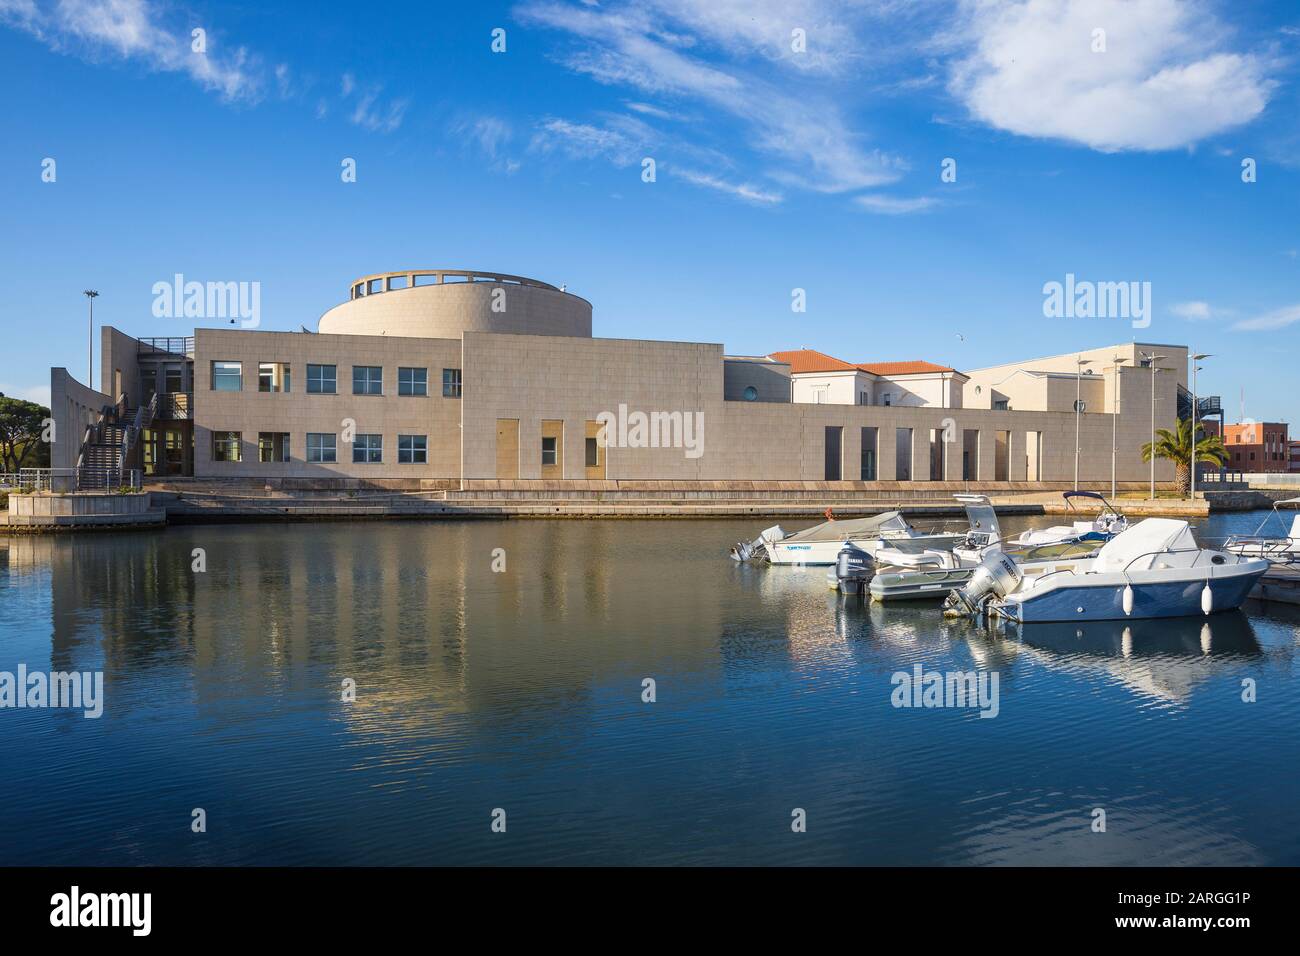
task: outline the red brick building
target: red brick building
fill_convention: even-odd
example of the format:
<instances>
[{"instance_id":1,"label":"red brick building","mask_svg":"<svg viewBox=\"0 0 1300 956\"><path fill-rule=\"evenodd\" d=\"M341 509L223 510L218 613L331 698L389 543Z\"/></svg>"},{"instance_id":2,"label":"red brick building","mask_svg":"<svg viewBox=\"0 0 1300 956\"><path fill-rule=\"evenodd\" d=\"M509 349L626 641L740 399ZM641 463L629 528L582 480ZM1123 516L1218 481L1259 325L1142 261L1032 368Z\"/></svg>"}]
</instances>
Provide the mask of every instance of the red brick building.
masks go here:
<instances>
[{"instance_id":1,"label":"red brick building","mask_svg":"<svg viewBox=\"0 0 1300 956\"><path fill-rule=\"evenodd\" d=\"M1232 471L1251 472L1290 472L1292 465L1292 444L1288 438L1288 423L1255 422L1226 425L1224 443L1230 455L1225 467ZM1203 425L1206 434L1218 434L1218 424L1207 420Z\"/></svg>"}]
</instances>

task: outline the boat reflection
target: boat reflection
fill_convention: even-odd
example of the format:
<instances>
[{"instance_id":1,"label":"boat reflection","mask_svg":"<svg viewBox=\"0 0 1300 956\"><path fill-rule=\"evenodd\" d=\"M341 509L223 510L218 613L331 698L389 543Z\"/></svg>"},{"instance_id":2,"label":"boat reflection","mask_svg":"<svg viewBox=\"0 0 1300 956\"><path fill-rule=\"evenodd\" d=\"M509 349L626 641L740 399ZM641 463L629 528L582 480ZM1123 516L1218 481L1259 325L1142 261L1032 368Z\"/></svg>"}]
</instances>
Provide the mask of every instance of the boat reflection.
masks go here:
<instances>
[{"instance_id":1,"label":"boat reflection","mask_svg":"<svg viewBox=\"0 0 1300 956\"><path fill-rule=\"evenodd\" d=\"M1185 702L1198 685L1263 654L1253 626L1244 613L1235 611L1204 618L1037 624L1018 625L1008 622L994 629L990 637L1012 643L1035 662L1057 669L1104 675L1142 694L1171 702Z\"/></svg>"}]
</instances>

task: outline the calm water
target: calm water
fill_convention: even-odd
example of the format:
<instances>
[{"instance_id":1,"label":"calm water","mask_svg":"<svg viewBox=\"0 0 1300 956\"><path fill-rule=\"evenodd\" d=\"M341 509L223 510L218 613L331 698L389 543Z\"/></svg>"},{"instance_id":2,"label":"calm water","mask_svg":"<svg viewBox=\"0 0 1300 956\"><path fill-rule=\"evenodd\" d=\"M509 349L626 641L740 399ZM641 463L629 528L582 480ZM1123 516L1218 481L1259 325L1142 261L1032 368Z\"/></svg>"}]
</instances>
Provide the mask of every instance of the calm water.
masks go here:
<instances>
[{"instance_id":1,"label":"calm water","mask_svg":"<svg viewBox=\"0 0 1300 956\"><path fill-rule=\"evenodd\" d=\"M0 709L0 864L724 864L1300 864L1300 609L1253 605L1244 613L1166 622L1048 627L998 635L941 620L935 605L847 606L824 588L824 569L738 567L724 557L728 545L765 525L763 521L484 521L476 522L194 526L117 536L0 539L0 670L103 669L107 704L98 721L68 711ZM968 709L894 709L890 676L920 663L927 670L993 670L1000 675L1000 715L989 720ZM1257 516L1213 518L1198 531L1208 536L1253 529ZM1091 833L1092 808L1107 810L1107 833ZM207 833L190 832L194 807L207 811ZM490 832L492 809L506 810L507 833ZM1257 681L1258 703L1241 702L1242 680ZM807 833L790 831L794 807L807 811ZM643 677L657 681L657 702L641 702ZM192 549L206 550L207 572L191 572ZM356 680L356 702L341 701L343 679ZM506 573L492 572L494 548L505 548Z\"/></svg>"}]
</instances>

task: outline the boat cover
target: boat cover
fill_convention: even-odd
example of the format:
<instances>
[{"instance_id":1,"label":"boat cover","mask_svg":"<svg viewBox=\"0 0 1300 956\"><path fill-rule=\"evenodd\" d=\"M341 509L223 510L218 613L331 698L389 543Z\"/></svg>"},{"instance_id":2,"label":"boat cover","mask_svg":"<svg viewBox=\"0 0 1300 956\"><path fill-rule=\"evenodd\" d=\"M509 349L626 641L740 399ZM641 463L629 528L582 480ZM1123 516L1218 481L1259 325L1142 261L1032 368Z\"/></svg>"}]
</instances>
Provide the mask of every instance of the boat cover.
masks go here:
<instances>
[{"instance_id":1,"label":"boat cover","mask_svg":"<svg viewBox=\"0 0 1300 956\"><path fill-rule=\"evenodd\" d=\"M1137 560L1144 557L1153 557L1157 552L1200 550L1187 521L1164 518L1148 518L1135 524L1105 544L1098 553L1093 567L1097 572L1145 569L1150 566L1150 560Z\"/></svg>"},{"instance_id":2,"label":"boat cover","mask_svg":"<svg viewBox=\"0 0 1300 956\"><path fill-rule=\"evenodd\" d=\"M907 532L910 527L899 511L891 511L879 515L863 518L834 520L822 523L795 533L783 539L783 543L790 542L802 543L824 541L855 540L877 538L886 532Z\"/></svg>"}]
</instances>

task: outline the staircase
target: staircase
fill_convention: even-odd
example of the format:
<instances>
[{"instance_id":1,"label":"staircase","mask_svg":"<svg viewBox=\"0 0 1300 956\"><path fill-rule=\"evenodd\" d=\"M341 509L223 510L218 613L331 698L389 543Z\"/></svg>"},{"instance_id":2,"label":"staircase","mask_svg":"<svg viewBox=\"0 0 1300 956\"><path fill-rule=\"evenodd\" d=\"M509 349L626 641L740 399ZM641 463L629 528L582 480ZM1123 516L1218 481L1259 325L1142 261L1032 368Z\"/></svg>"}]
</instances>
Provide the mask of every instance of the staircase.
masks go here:
<instances>
[{"instance_id":1,"label":"staircase","mask_svg":"<svg viewBox=\"0 0 1300 956\"><path fill-rule=\"evenodd\" d=\"M146 406L131 407L127 405L127 396L123 394L116 405L104 407L98 421L86 430L77 464L77 490L109 490L126 486L134 488L139 486L140 472L136 466L140 457L139 442L143 431L149 427L157 410L158 399L156 393Z\"/></svg>"}]
</instances>

